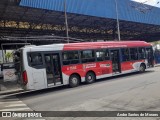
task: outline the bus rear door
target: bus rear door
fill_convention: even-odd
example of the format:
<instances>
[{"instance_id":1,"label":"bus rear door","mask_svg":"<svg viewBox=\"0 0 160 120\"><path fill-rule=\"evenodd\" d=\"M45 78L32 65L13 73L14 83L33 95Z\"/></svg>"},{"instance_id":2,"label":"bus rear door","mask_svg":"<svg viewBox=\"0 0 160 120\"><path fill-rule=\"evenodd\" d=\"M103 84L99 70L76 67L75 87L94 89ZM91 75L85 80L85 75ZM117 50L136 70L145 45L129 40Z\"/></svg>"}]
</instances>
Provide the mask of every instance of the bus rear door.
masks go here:
<instances>
[{"instance_id":1,"label":"bus rear door","mask_svg":"<svg viewBox=\"0 0 160 120\"><path fill-rule=\"evenodd\" d=\"M45 64L46 71L47 81L48 86L57 85L63 84L62 80L61 67L60 57L59 53L46 53L48 54L44 54Z\"/></svg>"},{"instance_id":2,"label":"bus rear door","mask_svg":"<svg viewBox=\"0 0 160 120\"><path fill-rule=\"evenodd\" d=\"M146 56L148 63L148 67L153 67L154 65L154 58L153 51L152 47L148 47L147 49L146 47Z\"/></svg>"}]
</instances>

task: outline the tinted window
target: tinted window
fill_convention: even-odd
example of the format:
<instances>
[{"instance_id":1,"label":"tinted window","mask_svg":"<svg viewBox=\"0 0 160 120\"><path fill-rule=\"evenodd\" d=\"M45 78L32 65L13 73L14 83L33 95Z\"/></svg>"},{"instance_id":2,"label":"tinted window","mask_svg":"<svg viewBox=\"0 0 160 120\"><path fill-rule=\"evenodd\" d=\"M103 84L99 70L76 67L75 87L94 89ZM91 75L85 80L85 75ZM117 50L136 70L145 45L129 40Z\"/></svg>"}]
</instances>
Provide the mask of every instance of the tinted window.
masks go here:
<instances>
[{"instance_id":1,"label":"tinted window","mask_svg":"<svg viewBox=\"0 0 160 120\"><path fill-rule=\"evenodd\" d=\"M94 51L92 50L84 50L86 51L81 51L81 55L82 63L90 62L94 62L95 60Z\"/></svg>"},{"instance_id":2,"label":"tinted window","mask_svg":"<svg viewBox=\"0 0 160 120\"><path fill-rule=\"evenodd\" d=\"M145 55L145 48L138 48L139 55L139 59L145 59L146 58Z\"/></svg>"},{"instance_id":3,"label":"tinted window","mask_svg":"<svg viewBox=\"0 0 160 120\"><path fill-rule=\"evenodd\" d=\"M47 74L52 73L52 65L51 56L49 55L45 55L44 57L46 66L46 70Z\"/></svg>"},{"instance_id":4,"label":"tinted window","mask_svg":"<svg viewBox=\"0 0 160 120\"><path fill-rule=\"evenodd\" d=\"M75 64L79 63L79 58L78 51L66 51L68 52L64 52L62 53L63 65Z\"/></svg>"},{"instance_id":5,"label":"tinted window","mask_svg":"<svg viewBox=\"0 0 160 120\"><path fill-rule=\"evenodd\" d=\"M105 58L105 51L103 50L97 50L96 53L97 61L103 61Z\"/></svg>"},{"instance_id":6,"label":"tinted window","mask_svg":"<svg viewBox=\"0 0 160 120\"><path fill-rule=\"evenodd\" d=\"M105 50L105 60L110 60L109 51L110 50Z\"/></svg>"},{"instance_id":7,"label":"tinted window","mask_svg":"<svg viewBox=\"0 0 160 120\"><path fill-rule=\"evenodd\" d=\"M97 61L101 61L108 60L110 59L109 55L109 51L107 50L101 49L103 50L97 50L96 53Z\"/></svg>"},{"instance_id":8,"label":"tinted window","mask_svg":"<svg viewBox=\"0 0 160 120\"><path fill-rule=\"evenodd\" d=\"M127 48L121 49L122 51L122 61L129 61L130 59L129 53L129 49Z\"/></svg>"},{"instance_id":9,"label":"tinted window","mask_svg":"<svg viewBox=\"0 0 160 120\"><path fill-rule=\"evenodd\" d=\"M42 56L41 53L29 53L28 57L29 63L31 66L42 65L43 64L42 60Z\"/></svg>"},{"instance_id":10,"label":"tinted window","mask_svg":"<svg viewBox=\"0 0 160 120\"><path fill-rule=\"evenodd\" d=\"M130 52L131 60L138 60L138 53L137 48L130 48Z\"/></svg>"},{"instance_id":11,"label":"tinted window","mask_svg":"<svg viewBox=\"0 0 160 120\"><path fill-rule=\"evenodd\" d=\"M146 48L146 57L148 58L153 57L153 49L151 48Z\"/></svg>"}]
</instances>

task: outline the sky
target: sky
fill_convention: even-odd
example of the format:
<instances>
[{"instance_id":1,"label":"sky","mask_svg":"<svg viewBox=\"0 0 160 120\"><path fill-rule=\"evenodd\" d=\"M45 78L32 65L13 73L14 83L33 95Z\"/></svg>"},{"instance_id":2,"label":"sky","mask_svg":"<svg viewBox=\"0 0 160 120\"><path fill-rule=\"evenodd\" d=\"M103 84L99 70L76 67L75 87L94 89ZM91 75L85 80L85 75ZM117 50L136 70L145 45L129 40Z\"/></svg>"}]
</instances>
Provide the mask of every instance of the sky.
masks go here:
<instances>
[{"instance_id":1,"label":"sky","mask_svg":"<svg viewBox=\"0 0 160 120\"><path fill-rule=\"evenodd\" d=\"M145 4L152 5L152 6L160 7L160 0L132 0L137 2L141 2L142 3L145 2ZM159 3L158 2L159 2ZM157 3L158 3L158 4Z\"/></svg>"}]
</instances>

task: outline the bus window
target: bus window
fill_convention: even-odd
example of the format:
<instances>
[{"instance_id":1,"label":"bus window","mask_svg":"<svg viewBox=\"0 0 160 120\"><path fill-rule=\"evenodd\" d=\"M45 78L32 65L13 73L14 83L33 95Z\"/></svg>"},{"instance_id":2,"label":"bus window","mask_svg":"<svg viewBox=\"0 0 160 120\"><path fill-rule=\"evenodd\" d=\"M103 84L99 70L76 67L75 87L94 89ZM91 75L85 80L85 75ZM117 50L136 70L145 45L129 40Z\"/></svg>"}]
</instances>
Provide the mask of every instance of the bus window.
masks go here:
<instances>
[{"instance_id":1,"label":"bus window","mask_svg":"<svg viewBox=\"0 0 160 120\"><path fill-rule=\"evenodd\" d=\"M107 50L103 50L105 49L101 50L97 50L96 53L97 61L109 60L110 59L109 55L109 51Z\"/></svg>"},{"instance_id":2,"label":"bus window","mask_svg":"<svg viewBox=\"0 0 160 120\"><path fill-rule=\"evenodd\" d=\"M46 55L44 56L45 58L46 70L47 74L51 73L52 71L52 67L51 56L50 55Z\"/></svg>"},{"instance_id":3,"label":"bus window","mask_svg":"<svg viewBox=\"0 0 160 120\"><path fill-rule=\"evenodd\" d=\"M109 50L107 48L105 51L105 60L110 60Z\"/></svg>"},{"instance_id":4,"label":"bus window","mask_svg":"<svg viewBox=\"0 0 160 120\"><path fill-rule=\"evenodd\" d=\"M94 52L93 50L84 50L86 51L81 51L81 55L82 63L93 62L95 61L95 57Z\"/></svg>"},{"instance_id":5,"label":"bus window","mask_svg":"<svg viewBox=\"0 0 160 120\"><path fill-rule=\"evenodd\" d=\"M121 49L122 53L122 61L129 61L130 60L129 53L129 49L127 48L123 48L125 49Z\"/></svg>"},{"instance_id":6,"label":"bus window","mask_svg":"<svg viewBox=\"0 0 160 120\"><path fill-rule=\"evenodd\" d=\"M145 59L146 58L145 55L145 48L138 48L139 55L139 59Z\"/></svg>"},{"instance_id":7,"label":"bus window","mask_svg":"<svg viewBox=\"0 0 160 120\"><path fill-rule=\"evenodd\" d=\"M66 51L68 52L64 52L62 53L63 65L76 64L80 63L79 62L79 58L78 51Z\"/></svg>"},{"instance_id":8,"label":"bus window","mask_svg":"<svg viewBox=\"0 0 160 120\"><path fill-rule=\"evenodd\" d=\"M103 50L97 50L96 53L97 61L103 61L105 57L105 51Z\"/></svg>"},{"instance_id":9,"label":"bus window","mask_svg":"<svg viewBox=\"0 0 160 120\"><path fill-rule=\"evenodd\" d=\"M130 52L131 60L138 60L138 53L137 48L130 48Z\"/></svg>"},{"instance_id":10,"label":"bus window","mask_svg":"<svg viewBox=\"0 0 160 120\"><path fill-rule=\"evenodd\" d=\"M42 58L42 57L41 53L29 53L28 57L29 63L29 65L33 66L42 65L43 65Z\"/></svg>"}]
</instances>

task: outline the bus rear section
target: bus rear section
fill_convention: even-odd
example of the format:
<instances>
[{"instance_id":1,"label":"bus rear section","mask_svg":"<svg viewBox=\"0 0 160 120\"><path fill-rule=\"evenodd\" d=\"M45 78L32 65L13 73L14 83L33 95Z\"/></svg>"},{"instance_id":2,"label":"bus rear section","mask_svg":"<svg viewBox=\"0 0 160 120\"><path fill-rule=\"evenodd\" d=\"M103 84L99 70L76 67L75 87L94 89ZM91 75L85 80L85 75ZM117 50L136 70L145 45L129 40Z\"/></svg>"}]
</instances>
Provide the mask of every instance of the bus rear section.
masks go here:
<instances>
[{"instance_id":1,"label":"bus rear section","mask_svg":"<svg viewBox=\"0 0 160 120\"><path fill-rule=\"evenodd\" d=\"M52 52L48 52L42 51L44 52L36 51L35 51L30 48L26 48L21 50L22 51L21 54L23 59L21 59L21 63L22 63L20 72L21 76L21 86L26 90L36 90L43 89L56 86L60 86L63 84L62 77L61 68L60 55L57 51L56 53Z\"/></svg>"},{"instance_id":2,"label":"bus rear section","mask_svg":"<svg viewBox=\"0 0 160 120\"><path fill-rule=\"evenodd\" d=\"M25 69L25 64L24 63L26 58L25 57L23 48L19 49L15 51L14 52L13 56L14 55L13 59L14 57L14 61L16 72L14 73L18 76L18 80L17 83L21 85L22 89L23 88L27 85L28 82L27 73Z\"/></svg>"}]
</instances>

